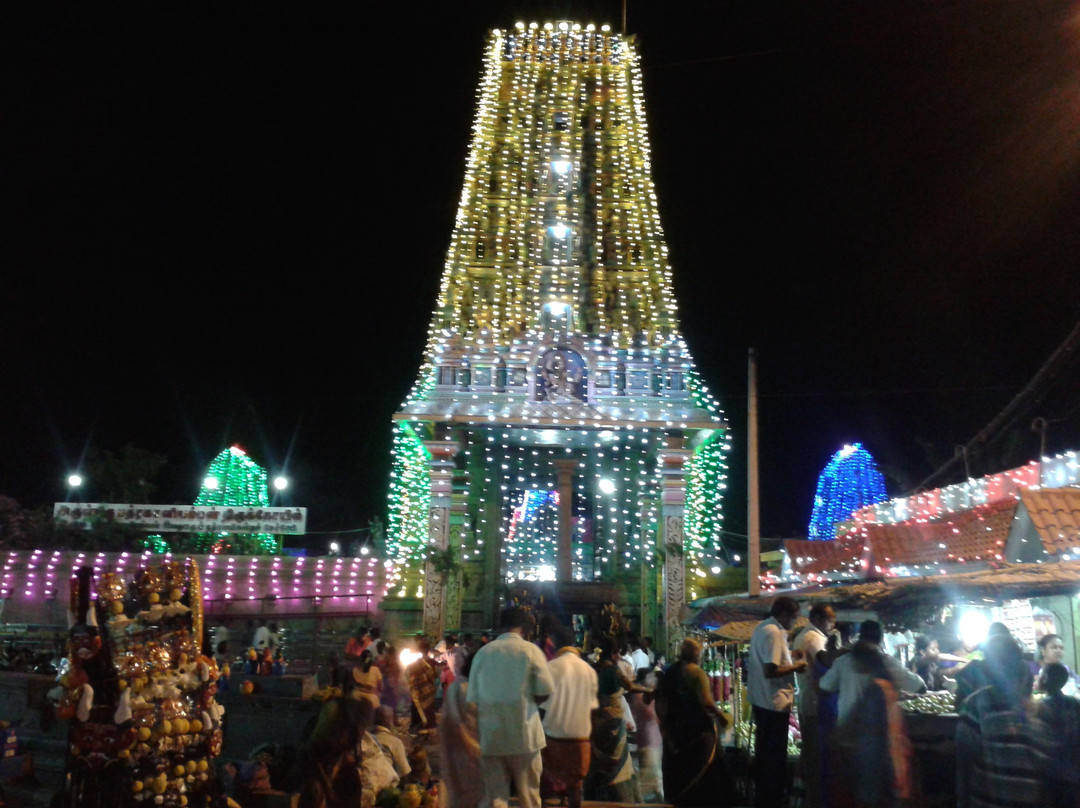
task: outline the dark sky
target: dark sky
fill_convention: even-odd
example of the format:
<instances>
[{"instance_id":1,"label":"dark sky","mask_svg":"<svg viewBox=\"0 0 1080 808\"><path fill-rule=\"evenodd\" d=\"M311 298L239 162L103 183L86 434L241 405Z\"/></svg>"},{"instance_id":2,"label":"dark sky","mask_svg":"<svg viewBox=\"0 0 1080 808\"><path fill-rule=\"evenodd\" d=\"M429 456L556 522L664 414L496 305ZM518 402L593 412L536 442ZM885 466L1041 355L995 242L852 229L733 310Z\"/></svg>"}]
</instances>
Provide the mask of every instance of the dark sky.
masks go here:
<instances>
[{"instance_id":1,"label":"dark sky","mask_svg":"<svg viewBox=\"0 0 1080 808\"><path fill-rule=\"evenodd\" d=\"M294 4L157 4L88 9L44 6L4 25L15 46L2 122L5 209L0 276L0 491L31 507L65 497L63 479L89 446L115 450L128 443L162 453L170 460L158 501L192 502L209 459L233 442L294 480L291 503L307 506L312 530L357 528L384 508L392 415L415 379L459 196L486 29L524 21L568 18L620 26L620 3L464 2L355 4L341 12ZM685 333L710 389L721 398L734 432L727 528L745 533L746 352L759 349L762 530L767 537L805 532L817 473L845 442L862 441L880 461L891 494L905 493L991 420L1024 387L1075 326L1080 308L1080 6L1075 2L818 2L814 0L630 3L628 28L640 37L656 181ZM1048 451L1080 448L1076 356L1065 376L1017 419L1013 455L971 469L981 474L1037 455L1033 416L1051 419Z\"/></svg>"}]
</instances>

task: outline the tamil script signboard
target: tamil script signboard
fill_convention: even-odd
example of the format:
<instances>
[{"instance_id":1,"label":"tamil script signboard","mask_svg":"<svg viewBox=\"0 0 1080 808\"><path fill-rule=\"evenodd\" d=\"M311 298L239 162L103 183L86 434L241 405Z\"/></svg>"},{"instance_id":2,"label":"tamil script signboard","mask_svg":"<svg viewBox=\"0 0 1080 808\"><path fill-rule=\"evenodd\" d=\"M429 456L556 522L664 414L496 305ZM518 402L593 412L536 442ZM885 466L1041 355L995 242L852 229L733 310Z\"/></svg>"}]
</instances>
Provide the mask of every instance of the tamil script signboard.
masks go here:
<instances>
[{"instance_id":1,"label":"tamil script signboard","mask_svg":"<svg viewBox=\"0 0 1080 808\"><path fill-rule=\"evenodd\" d=\"M54 519L58 522L89 528L93 522L102 519L148 531L164 532L249 534L253 533L299 535L306 533L306 508L286 507L259 507L251 508L219 506L138 505L103 503L54 503Z\"/></svg>"}]
</instances>

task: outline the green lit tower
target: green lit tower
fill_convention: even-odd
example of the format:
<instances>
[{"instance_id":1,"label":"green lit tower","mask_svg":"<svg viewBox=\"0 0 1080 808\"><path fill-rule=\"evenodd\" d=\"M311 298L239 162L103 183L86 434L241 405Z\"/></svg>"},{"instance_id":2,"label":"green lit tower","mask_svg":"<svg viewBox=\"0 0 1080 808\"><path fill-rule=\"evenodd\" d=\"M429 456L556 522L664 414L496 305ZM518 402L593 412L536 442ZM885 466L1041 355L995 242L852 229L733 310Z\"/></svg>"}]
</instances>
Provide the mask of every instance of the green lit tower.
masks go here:
<instances>
[{"instance_id":1,"label":"green lit tower","mask_svg":"<svg viewBox=\"0 0 1080 808\"><path fill-rule=\"evenodd\" d=\"M523 581L547 582L548 596L587 600L589 589L610 596L641 625L642 632L674 641L685 601L703 594L718 566L728 428L715 399L707 392L682 337L652 173L639 58L633 38L611 33L608 28L561 23L519 25L489 33L463 188L418 381L395 417L387 549L396 566L384 604L403 628L422 627L430 635L445 628L480 628L490 625L505 585ZM423 611L422 624L409 626L405 613Z\"/></svg>"},{"instance_id":2,"label":"green lit tower","mask_svg":"<svg viewBox=\"0 0 1080 808\"><path fill-rule=\"evenodd\" d=\"M267 472L238 447L234 446L219 453L212 461L194 504L198 506L215 506L243 509L269 507ZM196 552L219 552L228 551L246 554L274 553L281 551L278 539L270 534L253 533L249 534L195 534L194 539Z\"/></svg>"}]
</instances>

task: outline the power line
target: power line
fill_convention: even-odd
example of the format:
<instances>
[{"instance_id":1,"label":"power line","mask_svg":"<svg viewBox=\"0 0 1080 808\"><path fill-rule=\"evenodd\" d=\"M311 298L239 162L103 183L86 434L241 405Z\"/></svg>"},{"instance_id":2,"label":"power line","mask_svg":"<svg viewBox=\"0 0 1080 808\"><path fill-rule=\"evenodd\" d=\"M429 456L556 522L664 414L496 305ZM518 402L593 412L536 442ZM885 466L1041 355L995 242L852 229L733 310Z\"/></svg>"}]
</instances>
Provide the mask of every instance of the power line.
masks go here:
<instances>
[{"instance_id":1,"label":"power line","mask_svg":"<svg viewBox=\"0 0 1080 808\"><path fill-rule=\"evenodd\" d=\"M308 531L301 535L309 536L322 535L338 535L346 533L358 533L371 532L373 528L367 527L361 527L363 528L358 528L335 530L313 531Z\"/></svg>"},{"instance_id":2,"label":"power line","mask_svg":"<svg viewBox=\"0 0 1080 808\"><path fill-rule=\"evenodd\" d=\"M1039 396L1053 384L1069 363L1077 358L1077 351L1080 346L1080 322L1078 322L1062 344L1056 349L1031 380L985 427L963 446L958 447L954 456L916 486L914 492L921 491L931 482L953 467L961 459L965 460L975 449L992 444L1033 407L1039 403Z\"/></svg>"}]
</instances>

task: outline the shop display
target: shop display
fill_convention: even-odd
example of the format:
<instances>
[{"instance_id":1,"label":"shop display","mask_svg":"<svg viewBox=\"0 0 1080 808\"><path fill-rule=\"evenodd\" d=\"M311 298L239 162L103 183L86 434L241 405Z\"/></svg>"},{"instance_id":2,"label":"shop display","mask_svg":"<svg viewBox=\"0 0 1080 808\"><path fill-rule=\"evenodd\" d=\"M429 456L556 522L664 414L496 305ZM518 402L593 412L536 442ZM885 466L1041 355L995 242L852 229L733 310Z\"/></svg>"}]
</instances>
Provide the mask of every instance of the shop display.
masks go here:
<instances>
[{"instance_id":1,"label":"shop display","mask_svg":"<svg viewBox=\"0 0 1080 808\"><path fill-rule=\"evenodd\" d=\"M180 808L209 803L213 758L221 751L223 708L215 699L219 672L215 662L202 654L203 612L198 565L190 558L186 562L170 561L140 569L130 581L114 571L103 573L95 583L93 568L81 567L71 582L71 627L67 668L60 680L59 718L70 719L67 804Z\"/></svg>"},{"instance_id":2,"label":"shop display","mask_svg":"<svg viewBox=\"0 0 1080 808\"><path fill-rule=\"evenodd\" d=\"M908 713L914 713L940 715L955 713L955 696L947 691L931 691L899 702L901 709Z\"/></svg>"}]
</instances>

